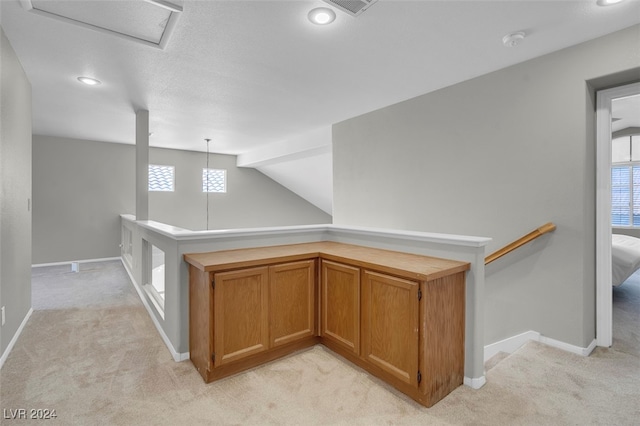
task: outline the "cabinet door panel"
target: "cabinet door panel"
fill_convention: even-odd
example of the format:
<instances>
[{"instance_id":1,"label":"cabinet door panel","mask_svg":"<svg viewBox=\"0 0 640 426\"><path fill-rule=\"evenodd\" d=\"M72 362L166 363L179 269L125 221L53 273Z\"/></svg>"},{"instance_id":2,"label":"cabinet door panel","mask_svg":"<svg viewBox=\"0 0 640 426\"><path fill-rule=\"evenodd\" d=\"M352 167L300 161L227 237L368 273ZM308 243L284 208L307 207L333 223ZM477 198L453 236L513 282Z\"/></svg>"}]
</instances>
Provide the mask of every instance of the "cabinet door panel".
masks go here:
<instances>
[{"instance_id":1,"label":"cabinet door panel","mask_svg":"<svg viewBox=\"0 0 640 426\"><path fill-rule=\"evenodd\" d=\"M270 284L270 329L272 346L276 346L313 335L315 331L315 299L314 295L315 285L315 261L310 260L271 266L269 270L270 274L269 280Z\"/></svg>"},{"instance_id":2,"label":"cabinet door panel","mask_svg":"<svg viewBox=\"0 0 640 426\"><path fill-rule=\"evenodd\" d=\"M321 320L321 335L343 346L359 356L360 350L360 272L359 268L349 266L329 261L322 260L322 269L321 306L322 311Z\"/></svg>"},{"instance_id":3,"label":"cabinet door panel","mask_svg":"<svg viewBox=\"0 0 640 426\"><path fill-rule=\"evenodd\" d=\"M418 358L418 332L419 318L418 283L370 271L363 271L363 322L362 326L363 340L363 355L365 359L381 368L406 383L417 386Z\"/></svg>"},{"instance_id":4,"label":"cabinet door panel","mask_svg":"<svg viewBox=\"0 0 640 426\"><path fill-rule=\"evenodd\" d=\"M262 267L215 274L214 304L215 308L214 321L214 340L216 357L215 365L221 365L265 350L269 347L268 336L268 267Z\"/></svg>"}]
</instances>

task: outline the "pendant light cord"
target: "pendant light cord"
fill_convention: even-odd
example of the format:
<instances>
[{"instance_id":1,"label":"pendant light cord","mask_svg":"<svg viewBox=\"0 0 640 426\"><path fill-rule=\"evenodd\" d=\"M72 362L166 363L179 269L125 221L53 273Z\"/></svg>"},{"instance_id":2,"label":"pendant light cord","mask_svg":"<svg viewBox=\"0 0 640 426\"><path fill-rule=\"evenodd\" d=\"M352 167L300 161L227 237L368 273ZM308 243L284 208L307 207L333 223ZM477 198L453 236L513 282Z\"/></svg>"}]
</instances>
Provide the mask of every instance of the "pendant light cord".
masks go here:
<instances>
[{"instance_id":1,"label":"pendant light cord","mask_svg":"<svg viewBox=\"0 0 640 426\"><path fill-rule=\"evenodd\" d=\"M209 208L210 188L210 184L209 157L210 157L209 146L211 139L205 139L207 144L206 163L206 200L206 229L209 230Z\"/></svg>"}]
</instances>

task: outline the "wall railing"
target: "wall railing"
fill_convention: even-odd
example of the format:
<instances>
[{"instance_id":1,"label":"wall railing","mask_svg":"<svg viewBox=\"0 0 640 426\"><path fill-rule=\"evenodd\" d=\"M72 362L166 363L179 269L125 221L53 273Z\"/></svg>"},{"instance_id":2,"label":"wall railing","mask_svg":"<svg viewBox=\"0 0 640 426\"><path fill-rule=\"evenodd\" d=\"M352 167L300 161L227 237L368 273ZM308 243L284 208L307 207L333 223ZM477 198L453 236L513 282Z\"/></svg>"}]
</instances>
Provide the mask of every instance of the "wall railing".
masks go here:
<instances>
[{"instance_id":1,"label":"wall railing","mask_svg":"<svg viewBox=\"0 0 640 426\"><path fill-rule=\"evenodd\" d=\"M553 231L556 229L556 225L550 222L549 222L511 243L491 254L485 258L485 265L486 265L509 253L514 250L536 239L545 234Z\"/></svg>"}]
</instances>

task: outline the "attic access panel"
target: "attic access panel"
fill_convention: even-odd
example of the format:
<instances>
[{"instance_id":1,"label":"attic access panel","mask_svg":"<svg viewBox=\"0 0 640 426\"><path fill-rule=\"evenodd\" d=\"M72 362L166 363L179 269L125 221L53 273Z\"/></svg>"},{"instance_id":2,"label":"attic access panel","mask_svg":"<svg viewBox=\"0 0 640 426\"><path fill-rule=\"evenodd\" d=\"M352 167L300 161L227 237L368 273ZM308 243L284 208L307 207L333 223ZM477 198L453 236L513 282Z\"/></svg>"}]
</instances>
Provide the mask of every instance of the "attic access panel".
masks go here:
<instances>
[{"instance_id":1,"label":"attic access panel","mask_svg":"<svg viewBox=\"0 0 640 426\"><path fill-rule=\"evenodd\" d=\"M182 7L164 0L128 1L116 1L112 0L96 1L61 0L20 0L24 10L65 22L163 49L167 43L181 11Z\"/></svg>"},{"instance_id":2,"label":"attic access panel","mask_svg":"<svg viewBox=\"0 0 640 426\"><path fill-rule=\"evenodd\" d=\"M366 9L379 0L322 0L325 2L335 7L352 16L356 17L363 13Z\"/></svg>"}]
</instances>

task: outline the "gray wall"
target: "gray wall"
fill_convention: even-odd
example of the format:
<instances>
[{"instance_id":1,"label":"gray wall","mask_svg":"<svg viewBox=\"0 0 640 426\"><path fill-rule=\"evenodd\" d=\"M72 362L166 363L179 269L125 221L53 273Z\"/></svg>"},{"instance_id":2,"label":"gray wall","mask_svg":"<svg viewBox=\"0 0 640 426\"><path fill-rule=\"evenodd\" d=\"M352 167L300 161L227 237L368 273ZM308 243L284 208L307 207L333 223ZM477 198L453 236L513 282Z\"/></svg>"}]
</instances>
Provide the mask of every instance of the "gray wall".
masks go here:
<instances>
[{"instance_id":1,"label":"gray wall","mask_svg":"<svg viewBox=\"0 0 640 426\"><path fill-rule=\"evenodd\" d=\"M135 146L34 135L33 140L33 264L113 257L120 255L120 213L135 213Z\"/></svg>"},{"instance_id":2,"label":"gray wall","mask_svg":"<svg viewBox=\"0 0 640 426\"><path fill-rule=\"evenodd\" d=\"M492 252L550 220L558 225L556 231L489 265L486 270L485 345L530 330L537 331L548 337L582 347L588 347L595 335L595 123L594 95L587 82L596 78L632 69L640 64L640 25L617 33L535 59L336 124L333 129L334 193L334 223L487 236L494 239L487 252ZM635 79L640 78L640 72L632 72Z\"/></svg>"},{"instance_id":3,"label":"gray wall","mask_svg":"<svg viewBox=\"0 0 640 426\"><path fill-rule=\"evenodd\" d=\"M209 193L209 229L221 229L330 223L332 217L255 169L236 167L236 156L210 154L209 168L227 170L227 193ZM206 230L207 194L202 192L202 169L206 167L206 154L200 152L168 150L170 149L150 149L150 164L175 165L176 181L175 192L150 192L149 197L149 209L150 219L193 230Z\"/></svg>"},{"instance_id":4,"label":"gray wall","mask_svg":"<svg viewBox=\"0 0 640 426\"><path fill-rule=\"evenodd\" d=\"M50 137L35 135L33 141L33 264L120 256L120 213L135 214L135 147L131 145ZM331 217L256 170L236 168L235 156L211 155L210 168L227 168L228 189L227 194L210 194L210 225L211 229L326 223L331 223ZM206 221L206 195L201 192L201 172L206 163L206 154L196 152L150 148L150 163L176 166L175 193L153 192L149 194L149 218L153 220L189 229L204 229Z\"/></svg>"},{"instance_id":5,"label":"gray wall","mask_svg":"<svg viewBox=\"0 0 640 426\"><path fill-rule=\"evenodd\" d=\"M31 197L31 86L17 57L4 33L0 28L0 177L1 186L0 193L0 306L6 307L6 323L0 330L0 355L4 353L31 307L31 238L32 234L30 205Z\"/></svg>"}]
</instances>

